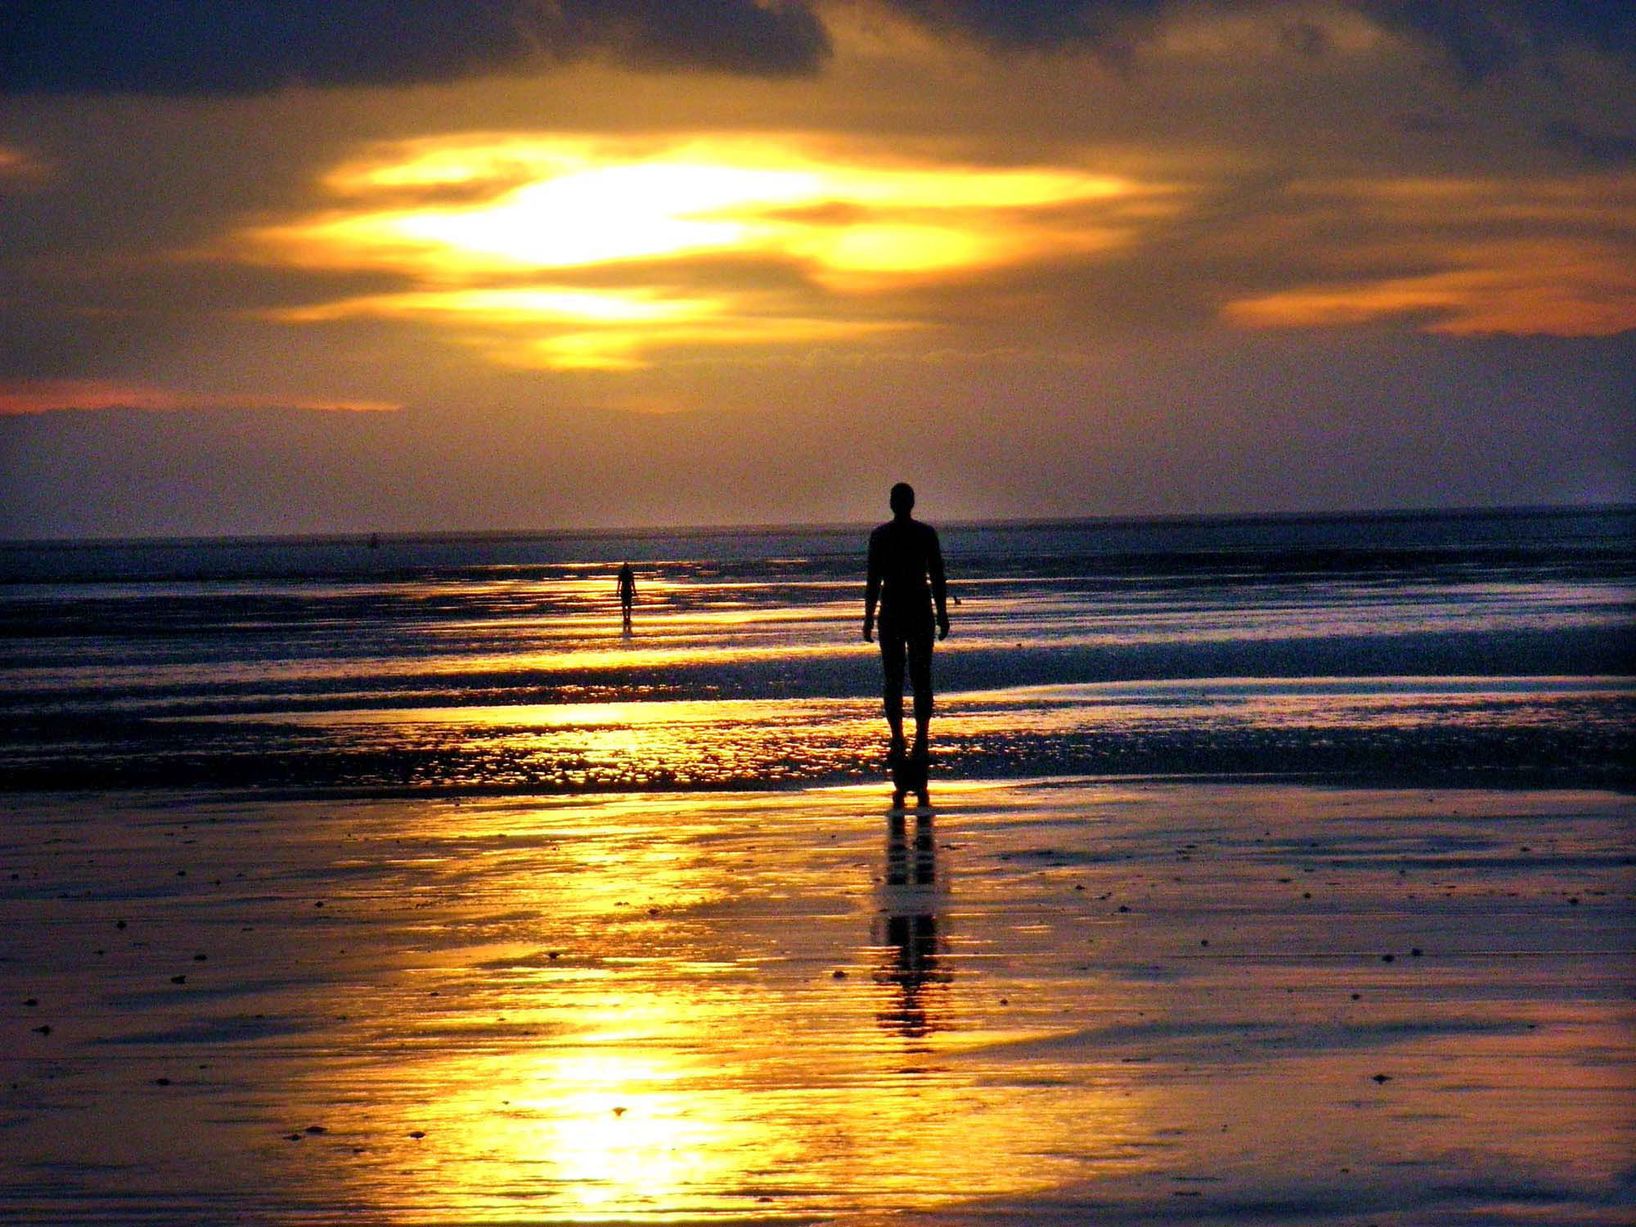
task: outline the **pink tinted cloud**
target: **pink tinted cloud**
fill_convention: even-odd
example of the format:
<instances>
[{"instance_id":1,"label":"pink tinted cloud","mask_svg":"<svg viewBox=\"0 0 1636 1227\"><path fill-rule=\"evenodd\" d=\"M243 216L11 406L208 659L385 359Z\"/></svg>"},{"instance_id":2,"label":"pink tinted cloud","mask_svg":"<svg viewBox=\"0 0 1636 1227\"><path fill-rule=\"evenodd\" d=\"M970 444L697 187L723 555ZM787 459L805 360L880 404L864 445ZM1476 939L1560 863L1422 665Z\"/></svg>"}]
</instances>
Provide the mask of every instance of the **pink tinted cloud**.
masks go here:
<instances>
[{"instance_id":1,"label":"pink tinted cloud","mask_svg":"<svg viewBox=\"0 0 1636 1227\"><path fill-rule=\"evenodd\" d=\"M113 380L60 379L56 380L0 380L0 415L33 414L60 411L121 409L160 412L190 410L238 411L268 409L327 412L388 412L403 408L399 403L375 400L283 397L260 395L218 395L172 390L150 385L124 383Z\"/></svg>"},{"instance_id":2,"label":"pink tinted cloud","mask_svg":"<svg viewBox=\"0 0 1636 1227\"><path fill-rule=\"evenodd\" d=\"M49 176L46 166L25 152L12 146L0 144L0 187L10 184L35 185L44 181Z\"/></svg>"}]
</instances>

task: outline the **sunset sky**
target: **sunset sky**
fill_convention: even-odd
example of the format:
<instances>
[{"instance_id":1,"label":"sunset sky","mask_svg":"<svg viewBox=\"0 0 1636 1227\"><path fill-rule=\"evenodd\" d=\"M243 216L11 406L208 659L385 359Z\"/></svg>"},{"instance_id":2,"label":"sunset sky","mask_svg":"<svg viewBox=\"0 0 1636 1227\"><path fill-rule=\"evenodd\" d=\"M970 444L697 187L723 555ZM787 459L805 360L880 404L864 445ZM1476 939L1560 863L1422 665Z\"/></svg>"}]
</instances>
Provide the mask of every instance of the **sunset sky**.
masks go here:
<instances>
[{"instance_id":1,"label":"sunset sky","mask_svg":"<svg viewBox=\"0 0 1636 1227\"><path fill-rule=\"evenodd\" d=\"M1059 0L487 0L108 0L82 5L0 0L0 537L478 530L880 519L892 480L914 481L928 519L1189 514L1631 501L1636 484L1636 6L1598 0Z\"/></svg>"}]
</instances>

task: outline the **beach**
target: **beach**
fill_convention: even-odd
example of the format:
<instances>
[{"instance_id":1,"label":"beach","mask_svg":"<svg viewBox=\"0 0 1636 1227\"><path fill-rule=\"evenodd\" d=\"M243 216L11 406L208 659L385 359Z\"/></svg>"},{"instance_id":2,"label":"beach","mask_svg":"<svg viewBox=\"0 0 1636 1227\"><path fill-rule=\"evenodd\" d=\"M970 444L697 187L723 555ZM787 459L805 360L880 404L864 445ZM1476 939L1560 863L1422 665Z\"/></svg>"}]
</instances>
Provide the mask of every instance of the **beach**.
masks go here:
<instances>
[{"instance_id":1,"label":"beach","mask_svg":"<svg viewBox=\"0 0 1636 1227\"><path fill-rule=\"evenodd\" d=\"M8 800L0 900L6 946L0 1131L7 1155L10 1222L862 1222L900 1215L923 1222L1628 1223L1636 1193L1631 1171L1636 876L1628 841L1636 800L1603 790L1396 790L1142 779L1063 778L944 786L928 812L889 813L882 787L588 797L254 799L212 794L69 795Z\"/></svg>"},{"instance_id":2,"label":"beach","mask_svg":"<svg viewBox=\"0 0 1636 1227\"><path fill-rule=\"evenodd\" d=\"M1614 1224L1636 1215L1636 866L1636 514L1627 509L949 527L952 635L936 648L929 809L891 811L878 651L860 637L863 534L854 528L632 534L0 544L0 1220L31 1224L847 1223ZM624 629L614 577L628 558L638 594Z\"/></svg>"},{"instance_id":3,"label":"beach","mask_svg":"<svg viewBox=\"0 0 1636 1227\"><path fill-rule=\"evenodd\" d=\"M0 1227L1636 1227L1636 0L482 0L0 1Z\"/></svg>"}]
</instances>

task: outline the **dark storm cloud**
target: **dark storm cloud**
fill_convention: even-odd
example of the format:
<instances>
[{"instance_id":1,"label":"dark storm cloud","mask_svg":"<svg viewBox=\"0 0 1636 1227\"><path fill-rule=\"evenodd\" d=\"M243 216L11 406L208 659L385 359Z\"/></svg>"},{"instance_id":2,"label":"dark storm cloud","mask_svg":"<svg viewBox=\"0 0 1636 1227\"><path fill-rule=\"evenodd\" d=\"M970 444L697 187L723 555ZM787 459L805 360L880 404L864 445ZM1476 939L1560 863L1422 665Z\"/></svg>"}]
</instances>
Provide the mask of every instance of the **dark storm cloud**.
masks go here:
<instances>
[{"instance_id":1,"label":"dark storm cloud","mask_svg":"<svg viewBox=\"0 0 1636 1227\"><path fill-rule=\"evenodd\" d=\"M1548 63L1560 53L1571 48L1586 48L1636 65L1636 6L1620 0L1484 0L1350 0L1352 6L1381 26L1430 46L1448 59L1466 80L1475 81L1525 62Z\"/></svg>"},{"instance_id":2,"label":"dark storm cloud","mask_svg":"<svg viewBox=\"0 0 1636 1227\"><path fill-rule=\"evenodd\" d=\"M1170 0L954 0L890 0L893 6L932 27L960 31L1000 47L1021 48L1043 48L1067 44L1084 44L1119 53L1127 52L1131 45L1154 30L1165 11L1180 7Z\"/></svg>"},{"instance_id":3,"label":"dark storm cloud","mask_svg":"<svg viewBox=\"0 0 1636 1227\"><path fill-rule=\"evenodd\" d=\"M1344 1L1378 26L1433 49L1470 82L1524 62L1548 63L1562 51L1579 46L1636 64L1636 5L1619 0L1358 0ZM1228 0L888 0L889 5L935 29L967 35L999 48L1038 49L1080 44L1121 59L1158 31L1166 19L1187 12L1231 10ZM1284 44L1310 57L1324 53L1327 41L1322 27L1302 17L1302 4L1267 0L1267 10L1288 9L1293 21L1284 30Z\"/></svg>"},{"instance_id":4,"label":"dark storm cloud","mask_svg":"<svg viewBox=\"0 0 1636 1227\"><path fill-rule=\"evenodd\" d=\"M55 0L0 0L0 93L106 93L231 95L261 93L294 84L317 86L371 86L439 82L524 66L536 60L567 61L603 54L636 66L782 75L814 71L829 52L827 32L802 0L766 5L750 0L176 0L113 0L68 4Z\"/></svg>"},{"instance_id":5,"label":"dark storm cloud","mask_svg":"<svg viewBox=\"0 0 1636 1227\"><path fill-rule=\"evenodd\" d=\"M1587 164L1597 167L1613 167L1636 166L1636 135L1596 131L1576 122L1561 120L1547 123L1541 131L1548 146Z\"/></svg>"},{"instance_id":6,"label":"dark storm cloud","mask_svg":"<svg viewBox=\"0 0 1636 1227\"><path fill-rule=\"evenodd\" d=\"M428 83L603 55L637 68L710 70L769 76L814 73L832 50L818 0L331 0L101 0L76 5L49 0L0 0L0 93L255 94L297 84L332 86ZM1469 82L1522 63L1548 64L1569 48L1586 48L1636 65L1636 5L1608 0L1342 0L1377 25L1432 49ZM1081 48L1124 63L1174 15L1231 9L1225 0L877 0L937 34L971 38L1001 52ZM1284 40L1306 55L1323 54L1326 35L1294 0L1265 0L1265 9L1291 13Z\"/></svg>"}]
</instances>

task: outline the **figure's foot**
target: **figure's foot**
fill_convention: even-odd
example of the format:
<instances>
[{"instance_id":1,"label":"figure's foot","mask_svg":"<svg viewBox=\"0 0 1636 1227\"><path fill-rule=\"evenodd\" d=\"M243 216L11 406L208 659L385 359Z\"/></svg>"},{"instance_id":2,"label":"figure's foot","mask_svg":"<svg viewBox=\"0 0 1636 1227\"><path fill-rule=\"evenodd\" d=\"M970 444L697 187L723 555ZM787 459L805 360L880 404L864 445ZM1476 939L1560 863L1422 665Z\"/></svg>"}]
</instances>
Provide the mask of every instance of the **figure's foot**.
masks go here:
<instances>
[{"instance_id":1,"label":"figure's foot","mask_svg":"<svg viewBox=\"0 0 1636 1227\"><path fill-rule=\"evenodd\" d=\"M928 781L929 761L929 748L924 738L917 737L910 755L903 768L903 782L907 791L913 791L916 795L920 808L929 807Z\"/></svg>"},{"instance_id":2,"label":"figure's foot","mask_svg":"<svg viewBox=\"0 0 1636 1227\"><path fill-rule=\"evenodd\" d=\"M917 808L930 808L929 793L926 787L922 787L916 791L917 803Z\"/></svg>"},{"instance_id":3,"label":"figure's foot","mask_svg":"<svg viewBox=\"0 0 1636 1227\"><path fill-rule=\"evenodd\" d=\"M891 808L895 810L899 810L903 809L906 798L906 792L902 790L894 790L892 797Z\"/></svg>"}]
</instances>

